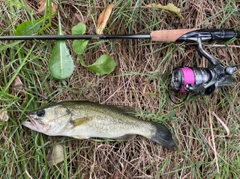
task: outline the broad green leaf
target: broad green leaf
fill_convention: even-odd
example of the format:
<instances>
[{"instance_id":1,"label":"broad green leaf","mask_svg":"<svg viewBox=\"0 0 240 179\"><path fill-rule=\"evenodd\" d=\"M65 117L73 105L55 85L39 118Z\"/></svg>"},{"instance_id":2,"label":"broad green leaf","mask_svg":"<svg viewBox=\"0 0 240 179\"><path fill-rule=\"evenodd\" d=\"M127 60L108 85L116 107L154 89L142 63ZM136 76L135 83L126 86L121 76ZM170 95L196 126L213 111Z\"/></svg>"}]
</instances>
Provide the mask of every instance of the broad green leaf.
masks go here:
<instances>
[{"instance_id":1,"label":"broad green leaf","mask_svg":"<svg viewBox=\"0 0 240 179\"><path fill-rule=\"evenodd\" d=\"M74 40L72 46L73 50L76 54L81 55L83 54L88 44L88 40Z\"/></svg>"},{"instance_id":2,"label":"broad green leaf","mask_svg":"<svg viewBox=\"0 0 240 179\"><path fill-rule=\"evenodd\" d=\"M88 43L88 40L74 40L72 46L74 52L79 55L82 55L87 47ZM72 34L75 35L81 35L85 33L86 31L86 25L82 23L79 23L79 24L73 27L72 30Z\"/></svg>"},{"instance_id":3,"label":"broad green leaf","mask_svg":"<svg viewBox=\"0 0 240 179\"><path fill-rule=\"evenodd\" d=\"M24 22L17 26L15 33L16 36L28 35L32 35L38 32L40 28L44 22L44 20L42 19L38 19L40 20L33 20Z\"/></svg>"},{"instance_id":4,"label":"broad green leaf","mask_svg":"<svg viewBox=\"0 0 240 179\"><path fill-rule=\"evenodd\" d=\"M98 75L102 75L109 74L114 71L116 66L116 62L108 55L103 55L99 58L98 58L96 62L91 65L87 66L87 68Z\"/></svg>"},{"instance_id":5,"label":"broad green leaf","mask_svg":"<svg viewBox=\"0 0 240 179\"><path fill-rule=\"evenodd\" d=\"M72 30L72 34L75 35L81 35L86 33L86 25L82 23L79 23L79 24L73 27Z\"/></svg>"},{"instance_id":6,"label":"broad green leaf","mask_svg":"<svg viewBox=\"0 0 240 179\"><path fill-rule=\"evenodd\" d=\"M73 73L74 69L74 65L73 60L71 56L64 40L58 40L60 41L56 41L56 43L53 49L49 63L49 68L50 72L54 78L59 79L64 79L68 77ZM59 35L63 35L63 33L61 27L60 18L59 20Z\"/></svg>"},{"instance_id":7,"label":"broad green leaf","mask_svg":"<svg viewBox=\"0 0 240 179\"><path fill-rule=\"evenodd\" d=\"M49 68L50 72L54 78L59 79L64 79L68 77L72 74L74 69L74 65L73 60L66 45L65 41L59 41L61 40L57 41L53 49L49 63Z\"/></svg>"}]
</instances>

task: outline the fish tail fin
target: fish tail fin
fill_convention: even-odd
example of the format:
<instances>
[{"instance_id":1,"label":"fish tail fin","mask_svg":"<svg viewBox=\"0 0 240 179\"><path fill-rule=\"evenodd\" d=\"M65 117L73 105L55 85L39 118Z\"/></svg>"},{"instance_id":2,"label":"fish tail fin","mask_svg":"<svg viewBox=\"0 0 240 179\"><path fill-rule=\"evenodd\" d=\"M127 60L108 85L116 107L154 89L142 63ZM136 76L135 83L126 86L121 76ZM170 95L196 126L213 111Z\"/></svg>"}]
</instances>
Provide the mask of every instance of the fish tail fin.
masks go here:
<instances>
[{"instance_id":1,"label":"fish tail fin","mask_svg":"<svg viewBox=\"0 0 240 179\"><path fill-rule=\"evenodd\" d=\"M155 122L153 123L156 128L156 132L154 133L150 139L151 140L163 146L164 147L165 147L170 150L177 150L177 146L172 137L172 135L168 129L168 128L161 124Z\"/></svg>"}]
</instances>

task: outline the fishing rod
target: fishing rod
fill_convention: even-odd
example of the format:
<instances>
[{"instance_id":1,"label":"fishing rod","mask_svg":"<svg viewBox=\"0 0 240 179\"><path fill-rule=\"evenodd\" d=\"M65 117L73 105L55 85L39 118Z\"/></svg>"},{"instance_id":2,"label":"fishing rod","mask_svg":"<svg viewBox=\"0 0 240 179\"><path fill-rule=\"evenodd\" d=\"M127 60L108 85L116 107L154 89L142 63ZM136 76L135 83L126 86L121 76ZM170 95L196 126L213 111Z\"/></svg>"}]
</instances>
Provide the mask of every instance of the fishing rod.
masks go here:
<instances>
[{"instance_id":1,"label":"fishing rod","mask_svg":"<svg viewBox=\"0 0 240 179\"><path fill-rule=\"evenodd\" d=\"M174 30L164 30L154 31L148 34L137 34L105 35L41 35L19 36L0 36L0 40L63 40L84 39L88 40L95 39L149 39L153 41L170 42L174 42L195 41L192 39L197 37L195 36L199 36L201 39L201 41L220 40L228 40L235 37L240 39L240 32L239 32L232 30L215 30L195 29L178 29Z\"/></svg>"},{"instance_id":2,"label":"fishing rod","mask_svg":"<svg viewBox=\"0 0 240 179\"><path fill-rule=\"evenodd\" d=\"M170 89L175 92L186 93L196 93L202 95L209 95L213 93L218 87L227 86L232 86L236 79L232 76L239 70L235 70L236 66L240 66L240 64L229 66L224 66L219 60L212 56L204 50L202 46L202 42L207 41L225 41L229 40L233 38L240 38L240 33L234 30L216 29L176 29L174 30L163 30L153 31L148 34L137 34L103 35L45 35L23 36L0 36L0 40L62 40L85 39L89 40L94 39L149 39L153 41L168 42L195 42L198 47L199 53L207 59L210 63L209 68L187 67L178 67L173 70L170 85Z\"/></svg>"}]
</instances>

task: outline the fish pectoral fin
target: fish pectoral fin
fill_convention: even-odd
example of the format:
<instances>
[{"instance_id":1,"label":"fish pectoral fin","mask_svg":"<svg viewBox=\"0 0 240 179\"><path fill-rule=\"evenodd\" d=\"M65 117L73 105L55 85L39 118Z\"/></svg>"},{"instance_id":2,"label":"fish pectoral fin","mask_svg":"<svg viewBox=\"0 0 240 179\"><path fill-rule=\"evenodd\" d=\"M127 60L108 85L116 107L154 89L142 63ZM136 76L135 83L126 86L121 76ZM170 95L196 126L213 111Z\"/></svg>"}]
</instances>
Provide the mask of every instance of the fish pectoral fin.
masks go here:
<instances>
[{"instance_id":1,"label":"fish pectoral fin","mask_svg":"<svg viewBox=\"0 0 240 179\"><path fill-rule=\"evenodd\" d=\"M127 141L132 139L137 135L133 134L128 134L118 137L114 138L114 139Z\"/></svg>"},{"instance_id":2,"label":"fish pectoral fin","mask_svg":"<svg viewBox=\"0 0 240 179\"><path fill-rule=\"evenodd\" d=\"M88 139L90 137L78 135L75 135L71 137L74 137L72 138L81 139Z\"/></svg>"},{"instance_id":3,"label":"fish pectoral fin","mask_svg":"<svg viewBox=\"0 0 240 179\"><path fill-rule=\"evenodd\" d=\"M71 120L70 122L73 126L73 128L81 125L88 122L88 121L92 119L89 117L81 117L83 118L78 118L74 120Z\"/></svg>"}]
</instances>

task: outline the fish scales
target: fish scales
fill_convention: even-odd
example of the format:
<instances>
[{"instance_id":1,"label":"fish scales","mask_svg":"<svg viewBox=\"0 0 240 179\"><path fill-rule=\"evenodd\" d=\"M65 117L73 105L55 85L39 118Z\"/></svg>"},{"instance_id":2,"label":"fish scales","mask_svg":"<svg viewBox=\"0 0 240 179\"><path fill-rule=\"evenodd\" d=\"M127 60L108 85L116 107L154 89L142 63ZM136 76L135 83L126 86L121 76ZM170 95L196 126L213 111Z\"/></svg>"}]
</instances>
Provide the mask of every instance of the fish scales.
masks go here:
<instances>
[{"instance_id":1,"label":"fish scales","mask_svg":"<svg viewBox=\"0 0 240 179\"><path fill-rule=\"evenodd\" d=\"M80 130L84 133L89 133L89 129L96 129L93 131L91 131L92 137L115 138L119 137L123 134L122 133L121 129L127 130L129 134L137 134L141 135L141 132L148 136L150 137L153 132L153 128L151 123L145 122L147 123L138 123L138 120L130 116L126 115L119 110L114 108L115 107L109 108L104 107L99 109L98 105L93 104L89 103L85 103L85 105L74 105L74 107L72 111L73 117L72 115L72 120L74 121L79 118L86 118L90 120L82 125L74 127L73 132L72 130L72 135L76 134ZM121 120L125 117L125 121ZM138 128L142 128L140 132ZM81 113L79 111L85 111ZM93 116L98 116L96 117L91 117ZM82 131L87 131L85 132Z\"/></svg>"}]
</instances>

